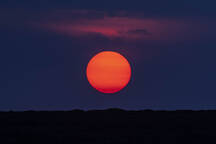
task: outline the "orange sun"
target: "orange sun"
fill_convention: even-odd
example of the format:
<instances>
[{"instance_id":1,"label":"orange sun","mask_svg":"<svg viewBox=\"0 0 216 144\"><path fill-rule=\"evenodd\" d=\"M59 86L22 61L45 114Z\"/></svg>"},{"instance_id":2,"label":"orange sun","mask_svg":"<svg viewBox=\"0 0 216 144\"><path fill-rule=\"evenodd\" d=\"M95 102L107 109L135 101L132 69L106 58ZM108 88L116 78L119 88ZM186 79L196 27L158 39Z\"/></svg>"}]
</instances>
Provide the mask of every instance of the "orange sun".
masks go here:
<instances>
[{"instance_id":1,"label":"orange sun","mask_svg":"<svg viewBox=\"0 0 216 144\"><path fill-rule=\"evenodd\" d=\"M89 82L94 88L103 93L114 93L119 91L125 87L128 83L130 79L131 75L131 68L129 63L126 58L122 56L122 55L116 52L110 51L105 51L99 53L92 58L89 62L87 66L86 75L87 73L87 78Z\"/></svg>"}]
</instances>

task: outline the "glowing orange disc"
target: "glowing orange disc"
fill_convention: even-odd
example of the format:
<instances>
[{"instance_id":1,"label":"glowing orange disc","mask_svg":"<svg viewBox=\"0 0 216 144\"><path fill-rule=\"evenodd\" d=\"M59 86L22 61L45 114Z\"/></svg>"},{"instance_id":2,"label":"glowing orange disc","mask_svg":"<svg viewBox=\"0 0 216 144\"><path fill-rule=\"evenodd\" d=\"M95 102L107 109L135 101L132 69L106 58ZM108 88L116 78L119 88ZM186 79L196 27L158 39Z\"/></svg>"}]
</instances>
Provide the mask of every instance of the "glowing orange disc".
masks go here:
<instances>
[{"instance_id":1,"label":"glowing orange disc","mask_svg":"<svg viewBox=\"0 0 216 144\"><path fill-rule=\"evenodd\" d=\"M86 75L87 73L87 78L89 82L94 88L103 93L114 93L119 91L125 87L128 83L130 79L131 75L131 68L129 63L126 58L122 56L122 55L116 52L110 51L105 51L99 53L92 58L89 62L87 66Z\"/></svg>"}]
</instances>

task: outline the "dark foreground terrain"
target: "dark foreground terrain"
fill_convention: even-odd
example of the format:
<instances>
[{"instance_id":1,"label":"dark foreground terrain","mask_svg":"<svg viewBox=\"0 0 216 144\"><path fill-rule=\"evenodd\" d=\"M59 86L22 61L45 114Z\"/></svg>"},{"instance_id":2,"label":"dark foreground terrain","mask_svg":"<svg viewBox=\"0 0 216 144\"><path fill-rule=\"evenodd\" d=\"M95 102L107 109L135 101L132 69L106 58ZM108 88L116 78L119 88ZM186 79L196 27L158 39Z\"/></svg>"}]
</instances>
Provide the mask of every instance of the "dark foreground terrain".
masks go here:
<instances>
[{"instance_id":1,"label":"dark foreground terrain","mask_svg":"<svg viewBox=\"0 0 216 144\"><path fill-rule=\"evenodd\" d=\"M108 109L110 110L92 111L87 111L87 112L78 110L63 112L65 111L53 112L36 112L32 111L22 112L0 112L0 144L141 144L139 143L146 144L183 144L187 143L194 144L204 143L202 144L216 143L216 111L137 111L125 111L117 109Z\"/></svg>"}]
</instances>

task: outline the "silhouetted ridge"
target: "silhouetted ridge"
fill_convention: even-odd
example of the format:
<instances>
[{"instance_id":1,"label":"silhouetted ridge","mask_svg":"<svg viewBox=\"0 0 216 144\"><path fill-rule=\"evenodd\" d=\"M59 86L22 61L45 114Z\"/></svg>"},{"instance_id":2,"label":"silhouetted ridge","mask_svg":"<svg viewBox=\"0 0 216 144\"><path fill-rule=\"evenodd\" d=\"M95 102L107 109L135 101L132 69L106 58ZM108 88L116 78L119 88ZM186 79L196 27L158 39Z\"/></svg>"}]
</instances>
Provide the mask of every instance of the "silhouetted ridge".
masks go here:
<instances>
[{"instance_id":1,"label":"silhouetted ridge","mask_svg":"<svg viewBox=\"0 0 216 144\"><path fill-rule=\"evenodd\" d=\"M150 110L136 111L128 111L116 108L104 110L97 110L85 111L81 110L63 111L36 111L14 112L0 112L0 120L1 144L19 144L17 143L26 144L64 144L68 143L81 144L140 144L159 144L163 143L167 144L204 143L215 143L216 132L215 134L216 126L216 111L193 111L189 110L167 111L154 111Z\"/></svg>"}]
</instances>

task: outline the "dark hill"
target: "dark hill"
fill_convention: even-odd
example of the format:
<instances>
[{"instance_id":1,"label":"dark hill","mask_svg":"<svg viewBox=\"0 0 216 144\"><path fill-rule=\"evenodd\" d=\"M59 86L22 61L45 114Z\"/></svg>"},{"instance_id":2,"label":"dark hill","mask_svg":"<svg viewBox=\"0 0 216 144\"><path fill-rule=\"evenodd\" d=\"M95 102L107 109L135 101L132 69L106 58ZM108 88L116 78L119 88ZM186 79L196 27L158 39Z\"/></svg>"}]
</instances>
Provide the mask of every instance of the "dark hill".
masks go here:
<instances>
[{"instance_id":1,"label":"dark hill","mask_svg":"<svg viewBox=\"0 0 216 144\"><path fill-rule=\"evenodd\" d=\"M34 112L36 111L16 112L0 112L0 144L184 144L186 143L195 144L204 143L202 144L216 143L216 111L153 111L149 110L143 111L126 111L119 109L110 109L108 110L100 110L84 111L80 110L66 111L42 111Z\"/></svg>"}]
</instances>

